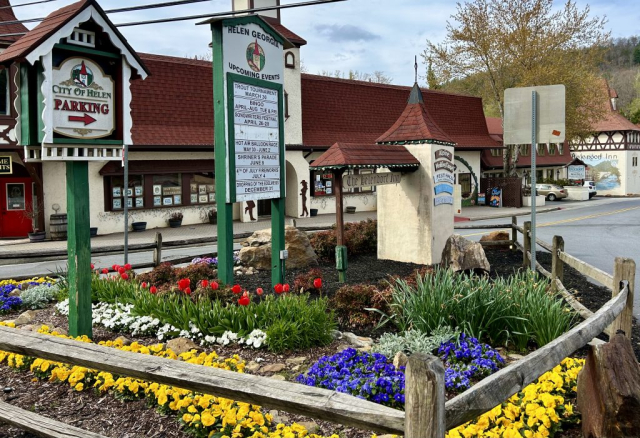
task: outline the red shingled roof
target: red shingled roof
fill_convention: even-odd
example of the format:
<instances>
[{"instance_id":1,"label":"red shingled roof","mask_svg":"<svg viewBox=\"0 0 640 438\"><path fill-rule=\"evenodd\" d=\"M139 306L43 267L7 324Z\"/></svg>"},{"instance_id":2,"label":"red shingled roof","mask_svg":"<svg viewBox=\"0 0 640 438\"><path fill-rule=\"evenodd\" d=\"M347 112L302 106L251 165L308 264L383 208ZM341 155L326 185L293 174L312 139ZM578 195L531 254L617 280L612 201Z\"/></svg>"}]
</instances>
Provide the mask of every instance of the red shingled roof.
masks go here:
<instances>
[{"instance_id":1,"label":"red shingled roof","mask_svg":"<svg viewBox=\"0 0 640 438\"><path fill-rule=\"evenodd\" d=\"M374 143L379 136L393 126L405 110L411 87L379 84L303 74L302 79L302 92L303 144L307 146L326 147L336 142ZM433 90L422 90L425 105L434 122L444 133L456 143L456 149L478 149L500 146L489 136L480 98L449 93Z\"/></svg>"},{"instance_id":2,"label":"red shingled roof","mask_svg":"<svg viewBox=\"0 0 640 438\"><path fill-rule=\"evenodd\" d=\"M376 142L381 143L389 143L411 141L433 140L450 143L455 142L441 130L433 120L426 108L424 102L421 98L420 90L417 84L415 84L410 96L408 104L396 123L377 139Z\"/></svg>"},{"instance_id":3,"label":"red shingled roof","mask_svg":"<svg viewBox=\"0 0 640 438\"><path fill-rule=\"evenodd\" d=\"M603 79L602 82L607 94L602 95L603 99L602 104L604 108L605 112L603 119L600 120L593 125L593 130L597 132L618 131L639 131L640 129L617 111L613 109L611 99L619 97L614 89L609 87L608 82Z\"/></svg>"},{"instance_id":4,"label":"red shingled roof","mask_svg":"<svg viewBox=\"0 0 640 438\"><path fill-rule=\"evenodd\" d=\"M556 145L556 151L554 155L549 155L548 149L545 149L544 155L536 155L536 164L541 167L560 166L564 166L572 161L569 144L565 142L561 155ZM495 169L503 167L503 159L502 154L495 156L491 155L490 150L484 150L481 154L482 167ZM519 155L517 165L518 168L531 166L531 149L528 155L526 156ZM500 148L501 152L504 148Z\"/></svg>"},{"instance_id":5,"label":"red shingled roof","mask_svg":"<svg viewBox=\"0 0 640 438\"><path fill-rule=\"evenodd\" d=\"M314 161L310 167L318 168L343 166L364 167L371 166L375 167L414 166L418 166L419 162L404 146L398 145L356 144L350 143L336 143Z\"/></svg>"},{"instance_id":6,"label":"red shingled roof","mask_svg":"<svg viewBox=\"0 0 640 438\"><path fill-rule=\"evenodd\" d=\"M143 81L131 81L132 99L131 109L133 122L132 130L133 144L138 145L183 145L212 146L214 137L213 122L213 99L212 68L211 62L191 59L147 54L139 55L152 74Z\"/></svg>"},{"instance_id":7,"label":"red shingled roof","mask_svg":"<svg viewBox=\"0 0 640 438\"><path fill-rule=\"evenodd\" d=\"M17 21L17 19L12 8L9 0L0 0L0 22ZM25 33L29 30L21 23L16 23L12 24L6 24L0 25L0 35L19 33ZM0 37L0 45L3 46L7 44L10 44L18 40L21 36L17 35L15 36L4 36Z\"/></svg>"},{"instance_id":8,"label":"red shingled roof","mask_svg":"<svg viewBox=\"0 0 640 438\"><path fill-rule=\"evenodd\" d=\"M0 62L22 58L29 54L33 49L43 42L68 21L79 12L89 6L92 0L80 0L80 1L64 7L55 11L50 14L34 28L4 51L0 56Z\"/></svg>"},{"instance_id":9,"label":"red shingled roof","mask_svg":"<svg viewBox=\"0 0 640 438\"><path fill-rule=\"evenodd\" d=\"M280 23L276 18L260 15L260 17L270 24L275 30L292 43L299 47L307 44L307 41Z\"/></svg>"}]
</instances>

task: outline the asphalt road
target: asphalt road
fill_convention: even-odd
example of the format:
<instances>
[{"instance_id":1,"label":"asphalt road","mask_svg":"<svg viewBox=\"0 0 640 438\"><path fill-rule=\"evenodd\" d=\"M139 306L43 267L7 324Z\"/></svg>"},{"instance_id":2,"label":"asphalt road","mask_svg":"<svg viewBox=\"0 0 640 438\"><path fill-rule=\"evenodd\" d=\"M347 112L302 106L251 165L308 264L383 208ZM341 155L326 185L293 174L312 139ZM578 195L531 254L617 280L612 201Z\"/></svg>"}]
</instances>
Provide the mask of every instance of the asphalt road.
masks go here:
<instances>
[{"instance_id":1,"label":"asphalt road","mask_svg":"<svg viewBox=\"0 0 640 438\"><path fill-rule=\"evenodd\" d=\"M544 213L537 216L537 238L550 243L554 235L562 236L565 242L565 251L574 256L612 275L615 256L633 258L637 263L636 278L640 281L640 198L623 198L617 199L595 198L579 204L560 201L553 204L567 208L557 211ZM460 234L472 240L477 240L489 231L475 230L461 230ZM640 319L640 291L635 287L634 315ZM468 222L475 225L508 223L511 219L494 219L484 221ZM520 225L529 220L531 216L520 216L517 221ZM520 243L523 238L519 233Z\"/></svg>"}]
</instances>

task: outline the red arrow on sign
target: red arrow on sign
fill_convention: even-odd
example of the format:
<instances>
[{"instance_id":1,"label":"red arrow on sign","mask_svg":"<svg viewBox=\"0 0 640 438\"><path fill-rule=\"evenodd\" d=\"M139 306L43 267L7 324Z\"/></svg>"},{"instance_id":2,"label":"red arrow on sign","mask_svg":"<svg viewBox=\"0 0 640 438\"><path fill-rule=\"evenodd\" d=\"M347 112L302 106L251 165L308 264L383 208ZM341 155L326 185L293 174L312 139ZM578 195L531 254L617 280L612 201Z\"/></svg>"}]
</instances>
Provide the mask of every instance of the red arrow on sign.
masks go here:
<instances>
[{"instance_id":1,"label":"red arrow on sign","mask_svg":"<svg viewBox=\"0 0 640 438\"><path fill-rule=\"evenodd\" d=\"M96 119L85 113L84 116L69 116L68 120L71 122L84 122L85 127L86 126L96 121Z\"/></svg>"}]
</instances>

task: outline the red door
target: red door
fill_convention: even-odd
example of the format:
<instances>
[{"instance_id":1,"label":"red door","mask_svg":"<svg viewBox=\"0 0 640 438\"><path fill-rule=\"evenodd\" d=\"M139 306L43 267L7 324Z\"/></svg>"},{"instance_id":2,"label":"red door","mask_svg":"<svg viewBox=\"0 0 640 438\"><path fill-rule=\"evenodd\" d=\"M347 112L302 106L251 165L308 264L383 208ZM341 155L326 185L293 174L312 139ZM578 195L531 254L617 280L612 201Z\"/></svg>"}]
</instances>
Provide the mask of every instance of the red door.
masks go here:
<instances>
[{"instance_id":1,"label":"red door","mask_svg":"<svg viewBox=\"0 0 640 438\"><path fill-rule=\"evenodd\" d=\"M32 179L23 177L10 177L8 178L0 178L0 238L5 238L26 237L28 233L32 231L32 227L31 220L25 216L25 212L31 208L32 202Z\"/></svg>"}]
</instances>

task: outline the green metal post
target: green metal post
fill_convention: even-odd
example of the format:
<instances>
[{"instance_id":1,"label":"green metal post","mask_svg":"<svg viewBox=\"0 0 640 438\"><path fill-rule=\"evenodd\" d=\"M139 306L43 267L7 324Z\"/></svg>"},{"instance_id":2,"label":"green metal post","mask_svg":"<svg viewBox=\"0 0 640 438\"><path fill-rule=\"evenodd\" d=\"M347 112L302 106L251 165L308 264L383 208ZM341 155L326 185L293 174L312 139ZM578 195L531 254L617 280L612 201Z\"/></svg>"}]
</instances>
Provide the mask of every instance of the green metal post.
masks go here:
<instances>
[{"instance_id":1,"label":"green metal post","mask_svg":"<svg viewBox=\"0 0 640 438\"><path fill-rule=\"evenodd\" d=\"M284 197L271 200L272 246L272 285L274 286L279 283L283 283L285 276L285 260L280 260L280 252L285 249L285 232L284 223L285 201Z\"/></svg>"},{"instance_id":2,"label":"green metal post","mask_svg":"<svg viewBox=\"0 0 640 438\"><path fill-rule=\"evenodd\" d=\"M215 178L217 210L217 227L218 277L220 281L226 284L233 284L233 203L227 203L227 189L226 182L227 170L226 166L227 160L226 136L225 121L224 82L222 40L222 24L218 22L211 25L213 46L213 90L214 94Z\"/></svg>"},{"instance_id":3,"label":"green metal post","mask_svg":"<svg viewBox=\"0 0 640 438\"><path fill-rule=\"evenodd\" d=\"M90 225L88 162L71 161L66 163L67 183L68 245L69 318L69 335L74 336L86 335L91 338L92 334L91 278L92 273L90 268L91 260Z\"/></svg>"}]
</instances>

